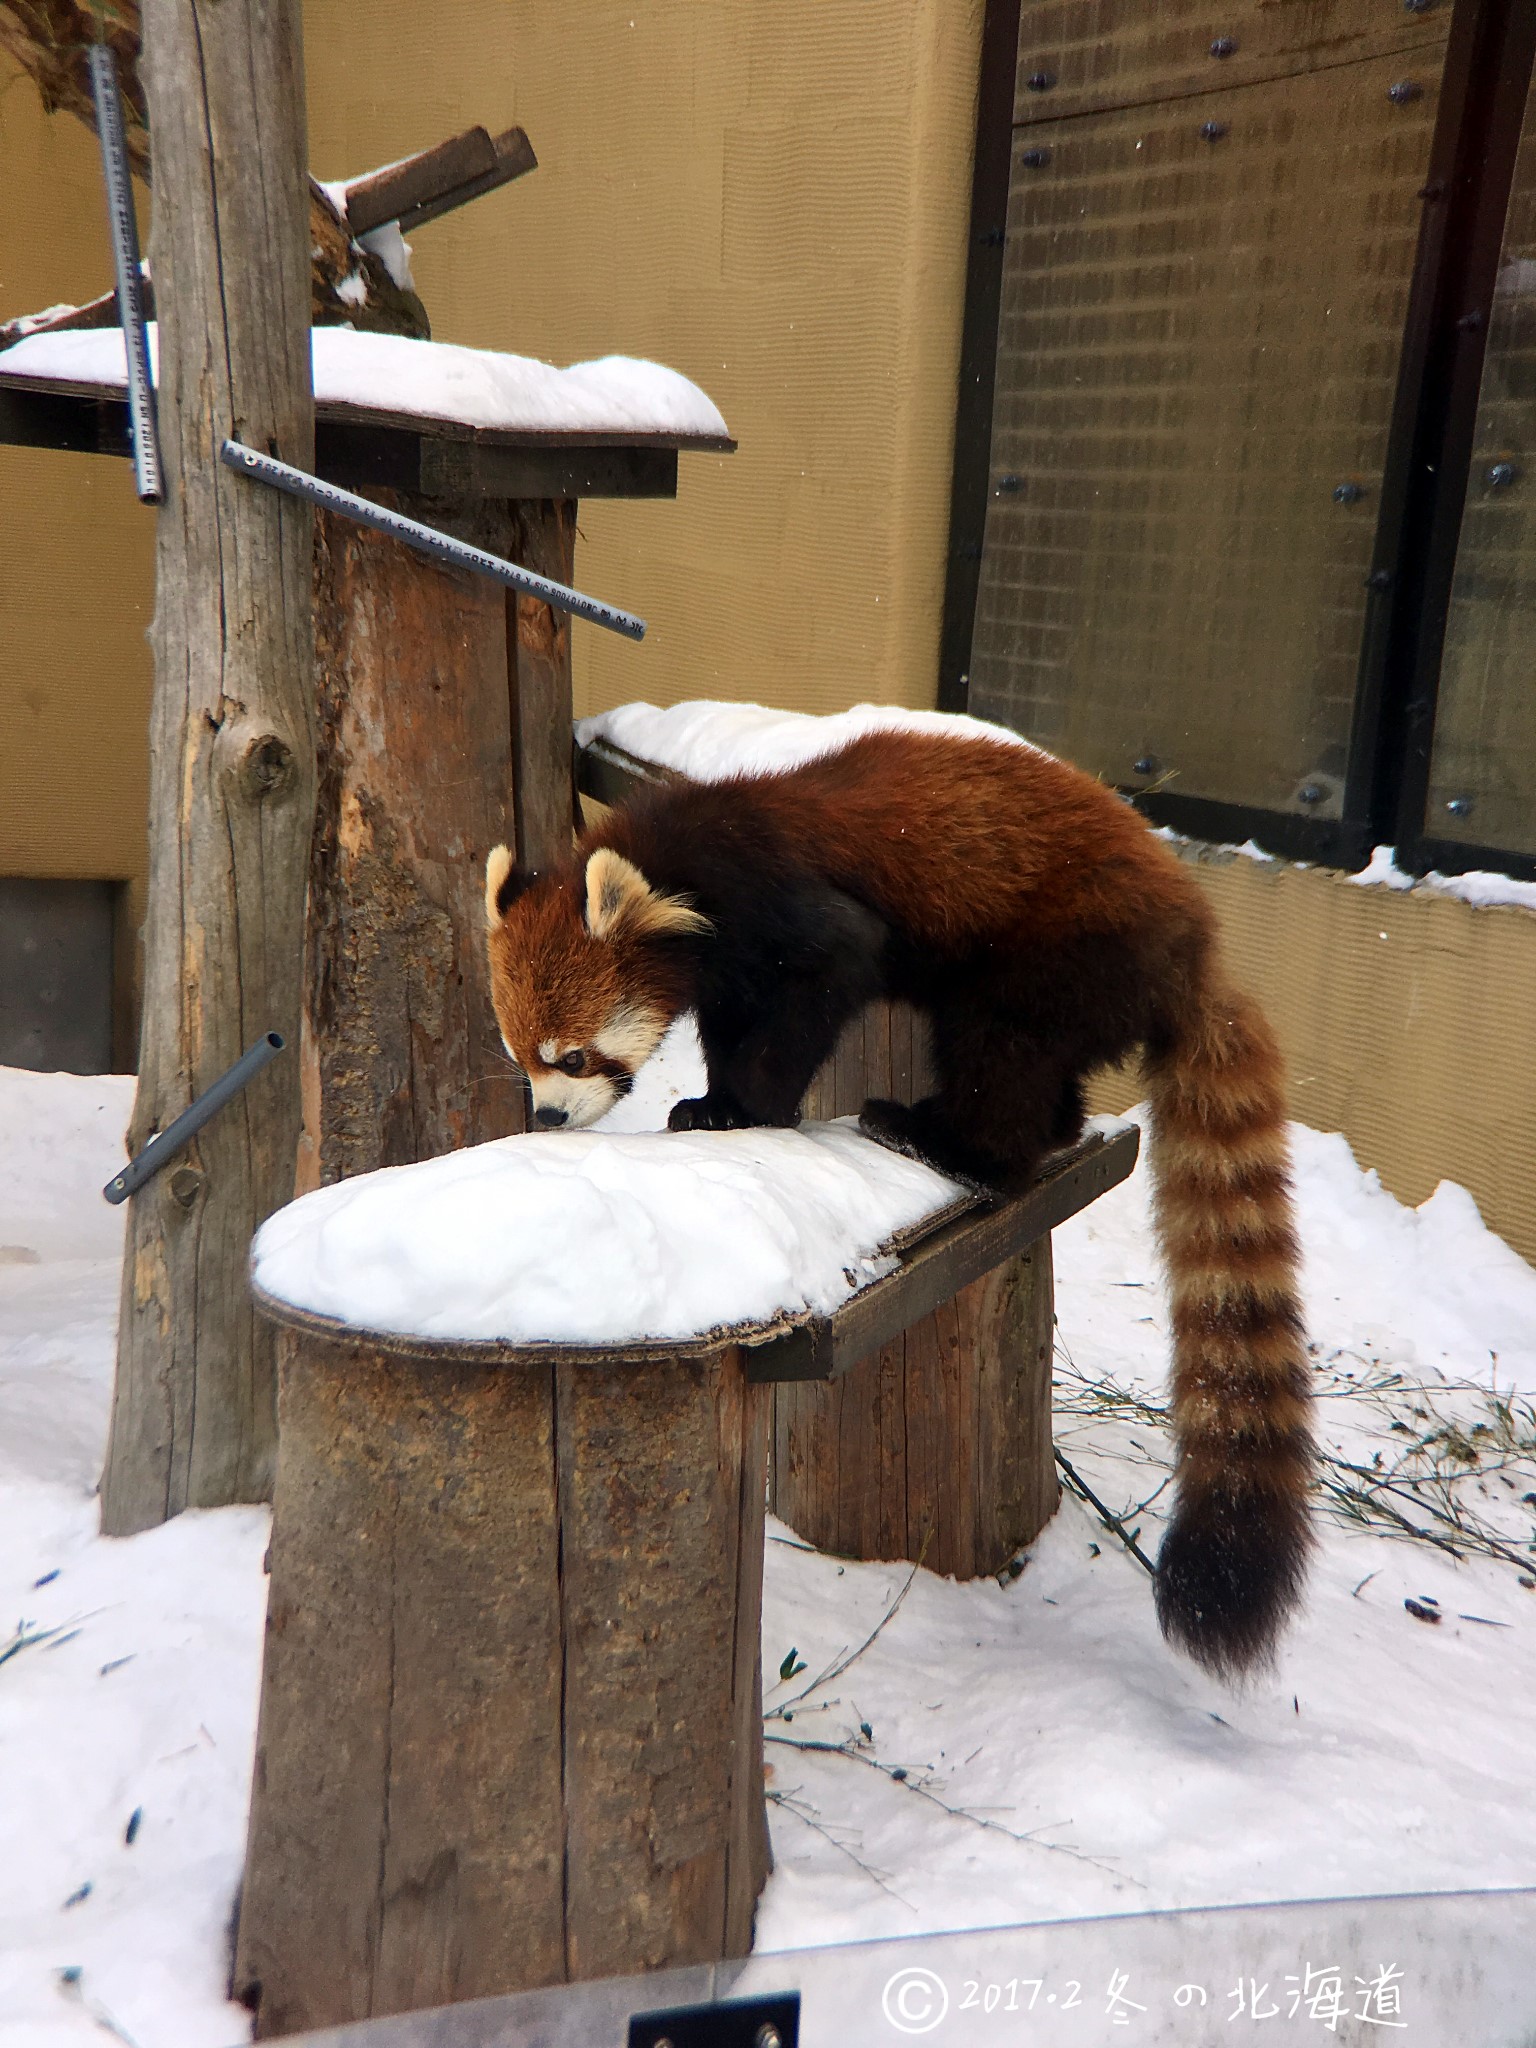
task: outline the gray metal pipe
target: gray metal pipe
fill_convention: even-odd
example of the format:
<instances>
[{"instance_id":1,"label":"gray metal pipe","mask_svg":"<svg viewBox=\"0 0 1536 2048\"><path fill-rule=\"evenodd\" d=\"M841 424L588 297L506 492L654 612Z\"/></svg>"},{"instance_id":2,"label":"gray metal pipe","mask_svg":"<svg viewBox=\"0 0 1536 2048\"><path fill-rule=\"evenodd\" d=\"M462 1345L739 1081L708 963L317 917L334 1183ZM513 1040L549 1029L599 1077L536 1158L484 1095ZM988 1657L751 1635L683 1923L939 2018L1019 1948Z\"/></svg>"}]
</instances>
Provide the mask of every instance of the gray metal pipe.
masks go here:
<instances>
[{"instance_id":1,"label":"gray metal pipe","mask_svg":"<svg viewBox=\"0 0 1536 2048\"><path fill-rule=\"evenodd\" d=\"M220 456L226 465L273 487L381 531L426 555L485 576L638 642L647 631L643 620L325 481L237 441L225 439Z\"/></svg>"},{"instance_id":2,"label":"gray metal pipe","mask_svg":"<svg viewBox=\"0 0 1536 2048\"><path fill-rule=\"evenodd\" d=\"M285 1039L275 1031L265 1034L162 1132L155 1135L132 1161L102 1190L106 1200L116 1206L130 1197L182 1150L203 1126L285 1048Z\"/></svg>"},{"instance_id":3,"label":"gray metal pipe","mask_svg":"<svg viewBox=\"0 0 1536 2048\"><path fill-rule=\"evenodd\" d=\"M115 56L109 46L101 42L90 47L88 56L106 188L115 270L117 303L127 365L127 397L137 495L144 503L159 504L163 494L155 405L142 304L140 258Z\"/></svg>"}]
</instances>

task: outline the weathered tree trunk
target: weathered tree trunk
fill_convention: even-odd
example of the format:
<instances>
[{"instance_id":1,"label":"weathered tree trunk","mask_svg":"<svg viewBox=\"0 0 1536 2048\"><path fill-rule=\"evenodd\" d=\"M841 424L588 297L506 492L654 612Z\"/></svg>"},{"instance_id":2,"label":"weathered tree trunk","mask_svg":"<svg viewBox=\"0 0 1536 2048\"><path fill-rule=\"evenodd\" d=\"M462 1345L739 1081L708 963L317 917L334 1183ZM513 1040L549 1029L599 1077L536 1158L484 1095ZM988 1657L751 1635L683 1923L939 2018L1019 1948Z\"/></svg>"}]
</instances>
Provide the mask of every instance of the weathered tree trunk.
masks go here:
<instances>
[{"instance_id":1,"label":"weathered tree trunk","mask_svg":"<svg viewBox=\"0 0 1536 2048\"><path fill-rule=\"evenodd\" d=\"M316 628L319 791L309 893L301 1188L431 1156L523 1129L524 1084L504 1055L490 1002L483 905L483 863L491 844L512 841L527 864L543 868L569 848L574 812L570 619L542 602L432 561L350 522L322 513L316 527ZM394 491L387 501L439 528L568 583L574 574L575 502L418 497Z\"/></svg>"},{"instance_id":2,"label":"weathered tree trunk","mask_svg":"<svg viewBox=\"0 0 1536 2048\"><path fill-rule=\"evenodd\" d=\"M310 880L303 1068L305 1112L298 1178L300 1189L436 1155L522 1129L523 1083L502 1050L489 995L482 872L489 847L511 837L515 723L509 678L508 609L500 585L428 560L353 522L322 512L316 524L316 628L319 791ZM411 515L502 555L522 537L515 508L496 500L447 503L395 492L387 500ZM568 686L563 730L569 754Z\"/></svg>"},{"instance_id":3,"label":"weathered tree trunk","mask_svg":"<svg viewBox=\"0 0 1536 2048\"><path fill-rule=\"evenodd\" d=\"M505 598L513 695L518 809L515 853L526 868L543 869L568 852L575 815L571 617L526 594L508 592ZM573 582L577 508L574 499L516 502L517 544L513 559L540 574L569 586Z\"/></svg>"},{"instance_id":4,"label":"weathered tree trunk","mask_svg":"<svg viewBox=\"0 0 1536 2048\"><path fill-rule=\"evenodd\" d=\"M262 2038L535 1986L745 1955L768 1862L761 1717L760 1628L769 1390L749 1385L738 1349L625 1363L594 1351L545 1359L301 1329L284 1332L281 1356L282 1455L276 1494L261 1714L234 1980Z\"/></svg>"},{"instance_id":5,"label":"weathered tree trunk","mask_svg":"<svg viewBox=\"0 0 1536 2048\"><path fill-rule=\"evenodd\" d=\"M217 460L221 438L231 434L307 469L313 466L304 90L298 0L145 0L145 81L155 142L153 260L160 313L160 422L167 498L159 514L151 750L150 862L140 1083L128 1142L135 1150L266 1030L297 1040L302 979L304 898L314 800L310 509L228 472ZM290 1055L272 1066L130 1205L112 1428L102 1489L104 1530L118 1535L157 1523L184 1508L267 1497L275 1454L273 1336L249 1306L245 1267L253 1227L291 1195L299 1117L299 1061Z\"/></svg>"}]
</instances>

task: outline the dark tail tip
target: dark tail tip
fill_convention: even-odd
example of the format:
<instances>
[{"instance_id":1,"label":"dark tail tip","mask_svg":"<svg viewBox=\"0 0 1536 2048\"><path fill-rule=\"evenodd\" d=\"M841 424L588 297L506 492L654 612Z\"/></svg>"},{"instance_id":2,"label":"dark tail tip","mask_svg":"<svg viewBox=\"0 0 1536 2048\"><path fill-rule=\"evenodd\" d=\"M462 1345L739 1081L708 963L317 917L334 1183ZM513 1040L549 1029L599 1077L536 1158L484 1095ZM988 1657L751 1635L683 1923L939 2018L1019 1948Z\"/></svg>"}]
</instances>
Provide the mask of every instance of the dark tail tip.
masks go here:
<instances>
[{"instance_id":1,"label":"dark tail tip","mask_svg":"<svg viewBox=\"0 0 1536 2048\"><path fill-rule=\"evenodd\" d=\"M1262 1669L1272 1661L1279 1635L1299 1601L1312 1540L1303 1502L1279 1496L1256 1501L1251 1493L1240 1499L1208 1492L1198 1501L1178 1508L1159 1552L1155 1590L1158 1617L1165 1636L1217 1677L1234 1681Z\"/></svg>"}]
</instances>

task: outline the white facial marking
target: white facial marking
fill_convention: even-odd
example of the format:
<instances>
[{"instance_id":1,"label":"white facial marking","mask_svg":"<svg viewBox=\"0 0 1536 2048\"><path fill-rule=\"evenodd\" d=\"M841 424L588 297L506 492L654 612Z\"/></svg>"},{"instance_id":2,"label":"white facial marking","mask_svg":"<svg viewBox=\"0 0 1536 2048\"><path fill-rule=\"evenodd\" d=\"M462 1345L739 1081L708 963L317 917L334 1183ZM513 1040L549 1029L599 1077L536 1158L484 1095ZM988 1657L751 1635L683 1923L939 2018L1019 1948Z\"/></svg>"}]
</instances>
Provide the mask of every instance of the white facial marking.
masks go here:
<instances>
[{"instance_id":1,"label":"white facial marking","mask_svg":"<svg viewBox=\"0 0 1536 2048\"><path fill-rule=\"evenodd\" d=\"M537 1049L539 1058L548 1065L554 1066L562 1055L558 1040L547 1039L540 1042Z\"/></svg>"},{"instance_id":2,"label":"white facial marking","mask_svg":"<svg viewBox=\"0 0 1536 2048\"><path fill-rule=\"evenodd\" d=\"M611 1080L603 1076L569 1076L556 1072L534 1076L531 1083L534 1111L549 1108L565 1110L570 1128L584 1127L598 1120L619 1098L620 1092Z\"/></svg>"},{"instance_id":3,"label":"white facial marking","mask_svg":"<svg viewBox=\"0 0 1536 2048\"><path fill-rule=\"evenodd\" d=\"M666 1028L665 1019L654 1010L624 1003L617 1007L593 1040L594 1049L604 1057L621 1062L633 1072L654 1052Z\"/></svg>"}]
</instances>

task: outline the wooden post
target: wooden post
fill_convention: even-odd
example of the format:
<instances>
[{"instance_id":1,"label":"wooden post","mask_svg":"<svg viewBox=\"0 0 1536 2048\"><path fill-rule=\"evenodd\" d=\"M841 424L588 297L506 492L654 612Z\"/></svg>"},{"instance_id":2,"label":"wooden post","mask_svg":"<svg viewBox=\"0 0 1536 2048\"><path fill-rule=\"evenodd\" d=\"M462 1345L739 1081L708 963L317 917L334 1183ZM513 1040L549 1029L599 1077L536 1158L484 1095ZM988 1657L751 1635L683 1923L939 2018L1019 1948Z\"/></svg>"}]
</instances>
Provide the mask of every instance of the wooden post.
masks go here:
<instances>
[{"instance_id":1,"label":"wooden post","mask_svg":"<svg viewBox=\"0 0 1536 2048\"><path fill-rule=\"evenodd\" d=\"M305 893L313 802L310 508L235 476L216 460L221 438L236 435L305 468L312 467L307 172L298 0L144 1L145 81L155 143L153 261L160 321L159 421L167 497L158 518L151 757L149 894L139 1086L128 1142L136 1150L266 1030L298 1038ZM274 1462L273 1337L256 1324L243 1280L253 1227L291 1194L299 1115L299 1063L290 1056L272 1066L129 1206L115 1399L102 1493L102 1528L119 1535L157 1523L183 1508L267 1497Z\"/></svg>"},{"instance_id":2,"label":"wooden post","mask_svg":"<svg viewBox=\"0 0 1536 2048\"><path fill-rule=\"evenodd\" d=\"M771 1505L801 1535L821 1549L863 1559L919 1559L937 1573L966 1578L999 1571L1048 1521L1058 1501L1051 1431L1053 1288L1049 1236L971 1284L833 1382L787 1383L776 1387ZM920 1019L904 1005L877 1003L852 1022L806 1100L806 1114L825 1117L855 1113L868 1094L915 1100L930 1088L928 1052Z\"/></svg>"},{"instance_id":3,"label":"wooden post","mask_svg":"<svg viewBox=\"0 0 1536 2048\"><path fill-rule=\"evenodd\" d=\"M768 1392L749 1385L736 1348L624 1363L609 1354L417 1345L307 1327L285 1331L281 1349L281 1429L261 1718L234 1982L264 2037L527 1987L746 1955L766 1863L759 1645Z\"/></svg>"},{"instance_id":4,"label":"wooden post","mask_svg":"<svg viewBox=\"0 0 1536 2048\"><path fill-rule=\"evenodd\" d=\"M350 522L322 513L315 528L319 797L311 871L303 1069L305 1113L297 1186L302 1189L387 1165L407 1163L524 1128L524 1086L504 1055L490 1003L484 935L483 864L490 846L506 840L532 865L546 865L569 846L573 820L570 618L543 603L434 562ZM395 491L375 494L409 514L567 583L574 575L575 501L426 496Z\"/></svg>"},{"instance_id":5,"label":"wooden post","mask_svg":"<svg viewBox=\"0 0 1536 2048\"><path fill-rule=\"evenodd\" d=\"M319 794L310 874L303 1060L305 1117L297 1185L302 1189L377 1168L426 1158L522 1128L523 1085L502 1052L490 1002L484 936L483 871L486 852L512 832L514 746L506 614L500 586L438 564L354 523L323 512L317 519L315 560ZM446 502L395 491L379 494L398 509L504 555L520 538L515 512L502 500Z\"/></svg>"},{"instance_id":6,"label":"wooden post","mask_svg":"<svg viewBox=\"0 0 1536 2048\"><path fill-rule=\"evenodd\" d=\"M508 592L505 599L513 685L518 807L516 850L520 863L534 869L546 867L568 852L577 815L574 777L573 698L570 618L531 596ZM519 533L518 561L538 573L569 585L574 581L575 500L525 501L514 507Z\"/></svg>"},{"instance_id":7,"label":"wooden post","mask_svg":"<svg viewBox=\"0 0 1536 2048\"><path fill-rule=\"evenodd\" d=\"M783 1383L775 1388L772 1504L775 1512L816 1547L847 1557L921 1560L937 1574L966 1578L997 1572L1049 1521L1058 1501L1051 1432L1052 1300L1049 1237L974 1282L833 1382Z\"/></svg>"}]
</instances>

